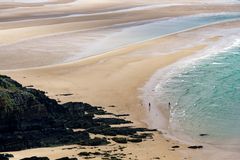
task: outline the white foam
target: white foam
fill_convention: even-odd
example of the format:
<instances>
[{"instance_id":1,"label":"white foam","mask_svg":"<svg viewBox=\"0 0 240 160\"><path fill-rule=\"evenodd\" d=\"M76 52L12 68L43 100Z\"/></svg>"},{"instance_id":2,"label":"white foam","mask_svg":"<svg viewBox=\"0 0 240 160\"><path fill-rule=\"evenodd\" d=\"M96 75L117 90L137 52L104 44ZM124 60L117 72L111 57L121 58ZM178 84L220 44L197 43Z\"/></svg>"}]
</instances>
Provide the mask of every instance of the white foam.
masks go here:
<instances>
[{"instance_id":1,"label":"white foam","mask_svg":"<svg viewBox=\"0 0 240 160\"><path fill-rule=\"evenodd\" d=\"M166 110L166 105L162 106L157 97L162 93L158 92L161 91L164 84L168 82L169 79L177 74L181 74L184 70L190 66L194 67L199 61L205 58L208 58L217 54L220 54L225 51L236 47L240 45L240 38L239 40L240 34L240 29L235 29L231 30L221 30L221 31L220 35L224 37L223 39L211 46L210 46L206 49L192 56L185 58L184 59L166 67L157 71L150 79L142 89L142 91L143 91L141 96L144 102L149 102L149 101L154 103L153 108L154 112L158 113L158 115L163 115L162 110ZM165 115L161 117L157 116L154 114L149 114L147 122L152 128L156 128L165 131L170 137L177 138L168 129L168 127L169 119L164 119L163 121L162 120L162 119L167 117ZM190 143L194 142L193 140L186 137L180 140L182 140L186 141ZM164 123L160 123L160 121L165 122ZM147 103L144 104L147 106ZM217 33L220 31L216 31Z\"/></svg>"}]
</instances>

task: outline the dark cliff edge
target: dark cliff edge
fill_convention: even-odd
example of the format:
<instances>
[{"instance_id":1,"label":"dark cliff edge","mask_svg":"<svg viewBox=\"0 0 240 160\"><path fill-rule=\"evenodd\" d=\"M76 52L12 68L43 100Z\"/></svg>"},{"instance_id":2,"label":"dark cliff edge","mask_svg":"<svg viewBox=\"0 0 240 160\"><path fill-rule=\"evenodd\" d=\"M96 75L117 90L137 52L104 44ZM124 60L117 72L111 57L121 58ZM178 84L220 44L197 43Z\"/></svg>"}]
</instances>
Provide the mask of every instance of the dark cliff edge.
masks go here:
<instances>
[{"instance_id":1,"label":"dark cliff edge","mask_svg":"<svg viewBox=\"0 0 240 160\"><path fill-rule=\"evenodd\" d=\"M153 131L145 128L121 127L111 127L111 125L126 124L131 122L118 117L120 116L104 111L102 107L92 106L88 104L80 102L71 102L63 104L58 104L56 100L48 98L43 91L25 87L8 77L0 75L0 152L15 151L26 149L42 147L56 146L72 144L87 145L93 146L104 145L111 143L108 138L97 138L91 139L89 134L92 133L107 136L115 136L114 142L122 143L122 139L118 139L117 135L125 136L124 143L141 142L143 138L147 138L151 134L142 133L140 132ZM111 118L96 118L96 115L108 115L112 115ZM74 132L74 129L82 129L84 130Z\"/></svg>"}]
</instances>

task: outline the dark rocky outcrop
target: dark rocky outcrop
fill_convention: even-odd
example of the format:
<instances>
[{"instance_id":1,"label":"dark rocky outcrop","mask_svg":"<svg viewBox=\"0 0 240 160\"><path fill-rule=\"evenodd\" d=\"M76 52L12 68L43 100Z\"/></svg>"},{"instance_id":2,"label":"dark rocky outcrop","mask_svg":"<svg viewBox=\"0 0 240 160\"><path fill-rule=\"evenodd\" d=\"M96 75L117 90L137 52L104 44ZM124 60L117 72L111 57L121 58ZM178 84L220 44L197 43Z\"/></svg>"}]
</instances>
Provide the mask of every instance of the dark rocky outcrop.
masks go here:
<instances>
[{"instance_id":1,"label":"dark rocky outcrop","mask_svg":"<svg viewBox=\"0 0 240 160\"><path fill-rule=\"evenodd\" d=\"M89 133L84 131L80 132L73 132L72 128L78 127L82 128L96 125L93 119L94 115L98 110L100 113L104 112L95 107L93 107L88 104L80 103L69 103L61 105L54 100L47 97L44 92L37 90L23 87L22 85L5 76L0 76L0 147L0 151L12 151L38 147L45 147L57 145L83 143L87 145L87 142L93 143L95 141L90 139ZM106 144L105 138L102 142L98 139L96 144Z\"/></svg>"},{"instance_id":2,"label":"dark rocky outcrop","mask_svg":"<svg viewBox=\"0 0 240 160\"><path fill-rule=\"evenodd\" d=\"M113 140L113 141L117 143L123 143L121 144L127 143L127 138L123 137L115 137L111 139Z\"/></svg>"},{"instance_id":3,"label":"dark rocky outcrop","mask_svg":"<svg viewBox=\"0 0 240 160\"><path fill-rule=\"evenodd\" d=\"M0 160L2 160L11 158L15 157L11 154L0 154Z\"/></svg>"},{"instance_id":4,"label":"dark rocky outcrop","mask_svg":"<svg viewBox=\"0 0 240 160\"><path fill-rule=\"evenodd\" d=\"M102 125L100 126L95 126L88 129L87 130L88 132L96 134L102 134L108 136L115 136L119 135L130 136L136 134L138 132L155 131L157 130L152 130L144 128L140 128L124 127L112 127L108 125Z\"/></svg>"},{"instance_id":5,"label":"dark rocky outcrop","mask_svg":"<svg viewBox=\"0 0 240 160\"><path fill-rule=\"evenodd\" d=\"M190 146L187 148L194 149L202 149L204 147L202 146Z\"/></svg>"},{"instance_id":6,"label":"dark rocky outcrop","mask_svg":"<svg viewBox=\"0 0 240 160\"><path fill-rule=\"evenodd\" d=\"M111 151L104 151L102 152L80 152L78 155L85 158L86 159L91 159L95 157L95 156L102 157L101 159L112 160L119 160L126 159L126 154L120 153L111 153Z\"/></svg>"},{"instance_id":7,"label":"dark rocky outcrop","mask_svg":"<svg viewBox=\"0 0 240 160\"><path fill-rule=\"evenodd\" d=\"M9 160L9 158L13 158L14 156L11 154L0 154L0 160Z\"/></svg>"},{"instance_id":8,"label":"dark rocky outcrop","mask_svg":"<svg viewBox=\"0 0 240 160\"><path fill-rule=\"evenodd\" d=\"M34 156L32 157L20 159L23 160L49 160L49 158L47 157L38 157Z\"/></svg>"},{"instance_id":9,"label":"dark rocky outcrop","mask_svg":"<svg viewBox=\"0 0 240 160\"><path fill-rule=\"evenodd\" d=\"M13 151L41 147L57 146L71 144L90 145L95 146L100 145L104 145L109 143L106 138L97 138L91 139L89 133L114 136L118 135L129 136L129 135L134 136L131 138L146 138L146 135L140 136L136 132L153 131L144 128L122 127L111 127L111 125L131 123L131 122L117 117L114 114L108 113L101 107L92 106L88 104L80 102L71 102L63 104L58 104L56 100L48 98L45 94L45 92L31 88L24 87L20 84L8 77L0 75L0 152L7 151ZM95 115L105 115L107 114L117 118L96 118ZM85 131L80 131L74 132L73 129L85 129Z\"/></svg>"},{"instance_id":10,"label":"dark rocky outcrop","mask_svg":"<svg viewBox=\"0 0 240 160\"><path fill-rule=\"evenodd\" d=\"M139 143L143 141L141 138L131 138L127 140L130 142L135 143Z\"/></svg>"},{"instance_id":11,"label":"dark rocky outcrop","mask_svg":"<svg viewBox=\"0 0 240 160\"><path fill-rule=\"evenodd\" d=\"M137 138L144 139L148 139L146 138L152 139L153 134L151 133L140 133L142 134L138 134L130 135L131 138Z\"/></svg>"},{"instance_id":12,"label":"dark rocky outcrop","mask_svg":"<svg viewBox=\"0 0 240 160\"><path fill-rule=\"evenodd\" d=\"M9 160L9 158L7 157L0 157L0 160Z\"/></svg>"},{"instance_id":13,"label":"dark rocky outcrop","mask_svg":"<svg viewBox=\"0 0 240 160\"><path fill-rule=\"evenodd\" d=\"M76 158L62 157L64 158L55 159L58 160L79 160Z\"/></svg>"},{"instance_id":14,"label":"dark rocky outcrop","mask_svg":"<svg viewBox=\"0 0 240 160\"><path fill-rule=\"evenodd\" d=\"M180 148L180 146L176 145L171 147L175 149L177 148Z\"/></svg>"}]
</instances>

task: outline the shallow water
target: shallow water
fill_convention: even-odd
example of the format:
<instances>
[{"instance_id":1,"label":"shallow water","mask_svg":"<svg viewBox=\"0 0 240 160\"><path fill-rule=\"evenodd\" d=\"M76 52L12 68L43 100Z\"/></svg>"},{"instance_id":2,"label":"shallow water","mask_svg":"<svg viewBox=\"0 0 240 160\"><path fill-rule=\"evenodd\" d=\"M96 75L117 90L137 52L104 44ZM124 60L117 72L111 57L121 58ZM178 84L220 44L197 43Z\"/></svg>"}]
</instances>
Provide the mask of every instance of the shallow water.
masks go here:
<instances>
[{"instance_id":1,"label":"shallow water","mask_svg":"<svg viewBox=\"0 0 240 160\"><path fill-rule=\"evenodd\" d=\"M234 148L239 150L240 138L240 62L240 42L238 39L232 47L225 50L200 59L190 65L182 68L180 72L174 73L166 79L158 84L158 88L156 86L157 100L167 107L168 102L171 102L169 131L175 136L181 139L187 138L195 141ZM200 134L207 134L207 136L200 136Z\"/></svg>"},{"instance_id":2,"label":"shallow water","mask_svg":"<svg viewBox=\"0 0 240 160\"><path fill-rule=\"evenodd\" d=\"M71 62L81 59L101 54L134 44L139 43L171 34L215 23L234 20L240 20L240 12L231 12L227 13L201 14L190 16L185 16L173 18L157 19L146 21L128 23L124 23L119 25L114 25L110 27L102 28L92 31L84 31L86 34L82 32L66 33L62 35L56 35L47 37L43 37L35 39L31 39L14 44L2 46L0 48L0 55L4 58L4 62L0 64L0 69L3 70L45 66ZM12 55L16 54L16 50L20 50L23 54L31 53L28 58L25 59L25 63L22 63L22 59L16 59L12 60ZM47 54L57 57L51 61L39 61L39 57ZM194 45L190 43L187 45ZM40 48L34 46L41 46ZM18 65L11 65L14 63ZM82 33L85 36L81 36ZM160 52L155 54L161 54ZM36 61L36 63L32 62Z\"/></svg>"},{"instance_id":3,"label":"shallow water","mask_svg":"<svg viewBox=\"0 0 240 160\"><path fill-rule=\"evenodd\" d=\"M125 28L118 32L111 34L104 38L91 44L91 46L86 46L83 51L76 56L70 58L69 60L73 60L78 58L82 58L103 53L119 48L132 44L141 42L160 37L190 29L202 26L225 21L236 20L240 19L240 12L234 12L232 13L224 13L206 14L202 14L191 16L186 16L174 18L157 20L153 22L148 22L141 24L130 24L132 25ZM122 27L117 25L113 27Z\"/></svg>"}]
</instances>

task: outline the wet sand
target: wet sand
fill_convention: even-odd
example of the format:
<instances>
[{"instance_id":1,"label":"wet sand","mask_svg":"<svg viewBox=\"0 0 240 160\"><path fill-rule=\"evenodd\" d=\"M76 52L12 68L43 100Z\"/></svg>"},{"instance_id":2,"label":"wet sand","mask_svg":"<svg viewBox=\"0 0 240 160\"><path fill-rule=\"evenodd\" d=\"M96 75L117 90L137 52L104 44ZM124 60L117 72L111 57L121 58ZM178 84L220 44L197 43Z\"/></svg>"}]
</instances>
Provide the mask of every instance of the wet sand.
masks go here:
<instances>
[{"instance_id":1,"label":"wet sand","mask_svg":"<svg viewBox=\"0 0 240 160\"><path fill-rule=\"evenodd\" d=\"M97 105L105 106L105 109L111 112L118 113L130 113L130 118L134 123L137 126L147 127L147 122L148 110L143 104L139 96L141 92L140 88L143 87L150 77L160 68L173 63L183 58L206 48L208 44L217 41L216 35L205 34L204 41L193 46L184 48L166 55L152 55L150 53L162 50L156 48L156 44L162 45L181 41L183 44L189 40L193 42L199 40L197 35L204 35L205 32L218 29L220 34L222 29L226 29L239 27L239 22L235 22L231 26L229 24L216 25L195 30L176 34L170 36L131 46L101 55L81 60L77 62L49 67L14 71L2 71L1 74L6 74L17 80L25 85L33 85L37 88L47 91L52 98L57 98L55 95L63 93L72 93L73 95L69 97L62 97L59 99L63 102L72 101L82 101ZM171 146L180 143L175 141L166 141L161 134L155 134L154 141L144 142L136 148L136 144L128 144L126 150L138 156L138 159L150 159L157 156L163 157L164 156L169 157L165 159L181 159L186 156L189 155L193 156L202 152L203 151L189 151L184 144L180 149L174 152L170 150ZM44 149L38 149L33 151L24 151L15 153L16 155L20 154L25 156L34 154L39 155L45 154ZM51 157L58 156L57 154L51 155L49 149L47 153ZM144 51L151 55L142 54L140 54ZM107 107L114 104L117 107ZM148 150L144 148L152 148Z\"/></svg>"},{"instance_id":2,"label":"wet sand","mask_svg":"<svg viewBox=\"0 0 240 160\"><path fill-rule=\"evenodd\" d=\"M62 102L75 101L83 101L91 104L104 106L107 111L120 114L130 113L129 119L133 121L135 126L144 127L148 127L147 123L148 119L148 108L145 107L141 98L142 88L149 79L157 70L173 63L193 54L203 50L209 46L222 38L222 31L230 29L239 28L240 22L236 21L204 27L185 32L175 34L165 37L152 40L111 51L104 54L87 58L71 63L29 69L11 70L0 71L1 74L5 74L10 76L26 86L31 85L37 88L48 92L49 97L60 99ZM124 13L116 14L87 16L83 18L79 18L77 23L75 19L67 21L63 20L44 20L40 19L34 20L28 23L12 22L8 24L0 23L0 27L4 28L0 33L0 42L10 47L25 39L33 39L27 43L34 43L40 35L44 39L44 35L64 33L71 31L79 31L90 28L95 29L98 27L109 26L116 24L163 17L167 17L200 13L226 11L235 11L239 10L239 5L211 5L209 6L181 6L145 11L135 11L129 15ZM155 133L154 137L154 141L148 141L138 144L132 144L122 145L127 147L124 152L133 154L126 157L145 160L157 157L170 160L199 158L205 153L214 157L217 151L213 149L209 150L205 149L196 151L187 149L187 145L173 140L169 140L159 133ZM63 147L57 148L38 149L22 151L14 153L16 159L34 155L44 156L46 155L53 159L65 156L77 155L82 149L72 150L67 150L61 151ZM50 57L46 57L48 61L46 64L57 59L62 60L60 55L53 55ZM106 9L105 7L112 7L117 4L116 3L103 3L98 7ZM181 145L180 149L174 151L170 150L172 145ZM72 93L72 96L64 97L55 96L63 93ZM94 38L98 35L97 29L90 32ZM41 54L35 56L36 60L46 62L41 58ZM115 146L103 146L104 149L112 150ZM13 58L20 54L17 52L12 52L11 57ZM23 17L32 15L29 13L23 13ZM4 60L4 53L0 52L2 57L0 60ZM62 52L62 59L68 53ZM107 107L114 104L117 107ZM86 150L96 150L89 147ZM33 59L26 54L26 58ZM60 23L50 22L52 21L57 21ZM64 12L70 9L65 8ZM121 7L126 7L124 3ZM21 63L17 67L21 68ZM94 11L99 9L92 8ZM128 5L137 5L131 3ZM81 33L79 37L84 36Z\"/></svg>"},{"instance_id":3,"label":"wet sand","mask_svg":"<svg viewBox=\"0 0 240 160\"><path fill-rule=\"evenodd\" d=\"M1 69L11 69L33 67L43 66L51 64L58 64L80 53L86 45L92 42L101 40L107 36L120 31L125 26L130 26L138 23L142 23L158 19L175 17L203 13L230 12L239 11L240 4L218 4L212 3L208 4L200 3L197 1L167 2L169 1L143 1L125 1L117 2L112 0L90 1L92 2L85 1L73 2L70 0L65 0L61 1L51 1L51 4L42 4L39 6L34 6L40 4L26 4L10 3L19 7L15 8L5 9L0 9L0 59L5 59L0 65ZM20 5L29 5L24 7Z\"/></svg>"}]
</instances>

